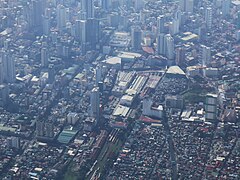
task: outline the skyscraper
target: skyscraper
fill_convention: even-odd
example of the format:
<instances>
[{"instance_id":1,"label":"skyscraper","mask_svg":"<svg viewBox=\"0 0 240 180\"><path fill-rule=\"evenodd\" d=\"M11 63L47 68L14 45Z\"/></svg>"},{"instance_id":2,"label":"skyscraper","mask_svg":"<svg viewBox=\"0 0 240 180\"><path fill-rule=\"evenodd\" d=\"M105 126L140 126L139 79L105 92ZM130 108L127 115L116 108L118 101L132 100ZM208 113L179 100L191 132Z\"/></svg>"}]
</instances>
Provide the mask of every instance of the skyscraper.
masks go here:
<instances>
[{"instance_id":1,"label":"skyscraper","mask_svg":"<svg viewBox=\"0 0 240 180\"><path fill-rule=\"evenodd\" d=\"M157 18L157 32L158 34L163 33L164 33L164 27L165 19L163 15L162 15L158 17Z\"/></svg>"},{"instance_id":2,"label":"skyscraper","mask_svg":"<svg viewBox=\"0 0 240 180\"><path fill-rule=\"evenodd\" d=\"M131 33L131 38L132 46L133 50L137 51L141 50L142 35L142 31L140 27L138 26L134 26L133 28L132 26Z\"/></svg>"},{"instance_id":3,"label":"skyscraper","mask_svg":"<svg viewBox=\"0 0 240 180\"><path fill-rule=\"evenodd\" d=\"M170 31L172 35L179 33L180 22L179 19L174 18L172 22Z\"/></svg>"},{"instance_id":4,"label":"skyscraper","mask_svg":"<svg viewBox=\"0 0 240 180\"><path fill-rule=\"evenodd\" d=\"M46 122L45 123L45 136L48 138L53 138L54 136L54 129L53 122L49 121L48 121Z\"/></svg>"},{"instance_id":5,"label":"skyscraper","mask_svg":"<svg viewBox=\"0 0 240 180\"><path fill-rule=\"evenodd\" d=\"M229 15L230 11L231 0L223 0L222 3L222 12L223 16Z\"/></svg>"},{"instance_id":6,"label":"skyscraper","mask_svg":"<svg viewBox=\"0 0 240 180\"><path fill-rule=\"evenodd\" d=\"M41 49L41 66L43 67L47 67L48 65L48 49L44 47Z\"/></svg>"},{"instance_id":7,"label":"skyscraper","mask_svg":"<svg viewBox=\"0 0 240 180\"><path fill-rule=\"evenodd\" d=\"M89 18L88 20L87 18L86 31L86 42L88 42L90 47L88 48L92 49L95 49L97 44L99 43L100 29L99 20L94 18Z\"/></svg>"},{"instance_id":8,"label":"skyscraper","mask_svg":"<svg viewBox=\"0 0 240 180\"><path fill-rule=\"evenodd\" d=\"M36 122L36 136L39 137L43 137L44 135L44 130L45 126L44 128L45 124L44 121L38 120Z\"/></svg>"},{"instance_id":9,"label":"skyscraper","mask_svg":"<svg viewBox=\"0 0 240 180\"><path fill-rule=\"evenodd\" d=\"M36 137L41 139L42 138L52 140L50 139L54 138L54 126L53 122L49 121L37 120L36 123Z\"/></svg>"},{"instance_id":10,"label":"skyscraper","mask_svg":"<svg viewBox=\"0 0 240 180\"><path fill-rule=\"evenodd\" d=\"M66 25L66 9L63 5L59 4L57 7L57 27L60 32L61 32L65 29Z\"/></svg>"},{"instance_id":11,"label":"skyscraper","mask_svg":"<svg viewBox=\"0 0 240 180\"><path fill-rule=\"evenodd\" d=\"M189 12L193 13L194 4L194 0L180 0L179 3L179 7L181 11L185 12Z\"/></svg>"},{"instance_id":12,"label":"skyscraper","mask_svg":"<svg viewBox=\"0 0 240 180\"><path fill-rule=\"evenodd\" d=\"M0 51L0 56L1 66L0 70L2 70L2 72L0 72L0 76L3 76L3 81L8 83L12 83L15 82L16 78L15 65L15 55L14 57L13 52L12 50L8 51L2 51L4 50Z\"/></svg>"},{"instance_id":13,"label":"skyscraper","mask_svg":"<svg viewBox=\"0 0 240 180\"><path fill-rule=\"evenodd\" d=\"M46 16L44 16L43 19L43 34L45 35L49 35L50 31L50 18L49 18Z\"/></svg>"},{"instance_id":14,"label":"skyscraper","mask_svg":"<svg viewBox=\"0 0 240 180\"><path fill-rule=\"evenodd\" d=\"M194 5L194 0L185 0L185 12L193 13Z\"/></svg>"},{"instance_id":15,"label":"skyscraper","mask_svg":"<svg viewBox=\"0 0 240 180\"><path fill-rule=\"evenodd\" d=\"M2 106L6 105L9 99L9 89L8 85L4 84L1 84L0 87L0 106Z\"/></svg>"},{"instance_id":16,"label":"skyscraper","mask_svg":"<svg viewBox=\"0 0 240 180\"><path fill-rule=\"evenodd\" d=\"M101 0L101 5L102 9L107 10L109 10L110 6L110 0Z\"/></svg>"},{"instance_id":17,"label":"skyscraper","mask_svg":"<svg viewBox=\"0 0 240 180\"><path fill-rule=\"evenodd\" d=\"M205 17L206 27L209 29L213 28L212 27L212 15L213 17L212 12L212 8L211 7L207 7L205 13Z\"/></svg>"},{"instance_id":18,"label":"skyscraper","mask_svg":"<svg viewBox=\"0 0 240 180\"><path fill-rule=\"evenodd\" d=\"M91 92L90 101L90 112L91 116L96 118L98 122L99 119L100 113L100 96L99 89L98 87L94 87Z\"/></svg>"},{"instance_id":19,"label":"skyscraper","mask_svg":"<svg viewBox=\"0 0 240 180\"><path fill-rule=\"evenodd\" d=\"M157 54L160 55L164 55L164 36L166 35L162 33L158 35L157 40Z\"/></svg>"},{"instance_id":20,"label":"skyscraper","mask_svg":"<svg viewBox=\"0 0 240 180\"><path fill-rule=\"evenodd\" d=\"M238 11L237 16L237 26L239 30L240 28L240 11Z\"/></svg>"},{"instance_id":21,"label":"skyscraper","mask_svg":"<svg viewBox=\"0 0 240 180\"><path fill-rule=\"evenodd\" d=\"M92 0L81 0L82 10L82 11L86 13L86 17L87 19L90 18L94 18L94 1Z\"/></svg>"},{"instance_id":22,"label":"skyscraper","mask_svg":"<svg viewBox=\"0 0 240 180\"><path fill-rule=\"evenodd\" d=\"M200 58L201 64L202 66L206 66L210 64L211 62L211 48L204 45L201 45L200 50Z\"/></svg>"},{"instance_id":23,"label":"skyscraper","mask_svg":"<svg viewBox=\"0 0 240 180\"><path fill-rule=\"evenodd\" d=\"M173 37L169 34L166 34L164 38L164 47L165 55L169 60L173 60L174 58L174 41Z\"/></svg>"},{"instance_id":24,"label":"skyscraper","mask_svg":"<svg viewBox=\"0 0 240 180\"><path fill-rule=\"evenodd\" d=\"M102 79L102 69L101 65L98 65L96 68L96 82L97 86L98 84Z\"/></svg>"},{"instance_id":25,"label":"skyscraper","mask_svg":"<svg viewBox=\"0 0 240 180\"><path fill-rule=\"evenodd\" d=\"M182 66L183 64L184 66L186 55L186 51L184 47L179 47L181 48L177 48L176 51L176 65Z\"/></svg>"}]
</instances>

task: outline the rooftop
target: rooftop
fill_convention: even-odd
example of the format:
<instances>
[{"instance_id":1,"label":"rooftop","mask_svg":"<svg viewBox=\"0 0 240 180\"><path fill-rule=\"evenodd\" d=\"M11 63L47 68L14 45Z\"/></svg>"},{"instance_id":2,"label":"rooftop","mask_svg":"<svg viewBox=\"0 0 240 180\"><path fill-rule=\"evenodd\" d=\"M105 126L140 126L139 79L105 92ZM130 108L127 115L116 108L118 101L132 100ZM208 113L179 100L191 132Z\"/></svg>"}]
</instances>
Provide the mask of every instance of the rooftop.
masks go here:
<instances>
[{"instance_id":1,"label":"rooftop","mask_svg":"<svg viewBox=\"0 0 240 180\"><path fill-rule=\"evenodd\" d=\"M184 71L178 66L173 66L169 67L169 69L167 70L167 74L174 74L185 75Z\"/></svg>"}]
</instances>

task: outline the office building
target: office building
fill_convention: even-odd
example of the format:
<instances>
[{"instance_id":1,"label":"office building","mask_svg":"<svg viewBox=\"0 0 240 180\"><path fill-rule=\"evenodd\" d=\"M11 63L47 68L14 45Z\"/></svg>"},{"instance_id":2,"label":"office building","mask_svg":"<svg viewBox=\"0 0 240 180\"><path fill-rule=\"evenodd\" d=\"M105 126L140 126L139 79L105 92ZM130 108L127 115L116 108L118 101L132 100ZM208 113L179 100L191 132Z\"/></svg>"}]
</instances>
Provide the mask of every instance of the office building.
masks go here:
<instances>
[{"instance_id":1,"label":"office building","mask_svg":"<svg viewBox=\"0 0 240 180\"><path fill-rule=\"evenodd\" d=\"M99 20L92 18L85 20L78 20L77 23L76 30L76 34L79 39L81 43L82 51L83 54L85 54L87 50L93 49L97 49L96 48L99 42L100 34L100 29ZM78 37L79 36L81 37Z\"/></svg>"},{"instance_id":2,"label":"office building","mask_svg":"<svg viewBox=\"0 0 240 180\"><path fill-rule=\"evenodd\" d=\"M100 24L99 20L94 18L89 18L91 19L87 19L86 24L87 22L85 31L86 33L86 42L89 43L90 49L96 49L97 46L99 42L100 34ZM83 28L83 32L84 34L84 30Z\"/></svg>"},{"instance_id":3,"label":"office building","mask_svg":"<svg viewBox=\"0 0 240 180\"><path fill-rule=\"evenodd\" d=\"M44 47L41 49L41 66L43 67L47 67L48 65L48 49Z\"/></svg>"},{"instance_id":4,"label":"office building","mask_svg":"<svg viewBox=\"0 0 240 180\"><path fill-rule=\"evenodd\" d=\"M138 26L134 26L133 28L132 26L131 33L131 37L132 49L136 51L137 51L141 50L142 36L142 31L140 27Z\"/></svg>"},{"instance_id":5,"label":"office building","mask_svg":"<svg viewBox=\"0 0 240 180\"><path fill-rule=\"evenodd\" d=\"M93 18L94 18L94 1L92 0L81 0L82 10L82 11L86 13L86 19Z\"/></svg>"},{"instance_id":6,"label":"office building","mask_svg":"<svg viewBox=\"0 0 240 180\"><path fill-rule=\"evenodd\" d=\"M99 89L98 87L94 87L91 92L90 99L90 114L91 116L96 118L97 120L98 121L99 121L100 115L100 94Z\"/></svg>"}]
</instances>

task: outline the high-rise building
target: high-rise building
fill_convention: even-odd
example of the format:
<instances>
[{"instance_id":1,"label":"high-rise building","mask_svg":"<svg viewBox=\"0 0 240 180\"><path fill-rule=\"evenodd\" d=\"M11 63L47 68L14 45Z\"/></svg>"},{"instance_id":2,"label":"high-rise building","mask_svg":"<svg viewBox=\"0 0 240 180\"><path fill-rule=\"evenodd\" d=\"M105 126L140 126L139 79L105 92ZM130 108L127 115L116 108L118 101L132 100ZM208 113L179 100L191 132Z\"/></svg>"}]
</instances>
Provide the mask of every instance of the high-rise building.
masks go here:
<instances>
[{"instance_id":1,"label":"high-rise building","mask_svg":"<svg viewBox=\"0 0 240 180\"><path fill-rule=\"evenodd\" d=\"M15 82L16 78L15 63L15 58L14 54L12 50L8 51L2 51L4 50L0 51L0 56L1 68L2 72L0 72L0 77L2 74L3 78L3 81L8 83L12 83Z\"/></svg>"},{"instance_id":2,"label":"high-rise building","mask_svg":"<svg viewBox=\"0 0 240 180\"><path fill-rule=\"evenodd\" d=\"M76 35L77 37L80 36L79 39L81 41L82 53L85 54L87 50L94 49L96 49L97 45L99 42L100 33L100 29L99 20L92 18L85 20L78 20L76 26Z\"/></svg>"},{"instance_id":3,"label":"high-rise building","mask_svg":"<svg viewBox=\"0 0 240 180\"><path fill-rule=\"evenodd\" d=\"M13 148L20 149L20 138L18 137L11 137L11 145Z\"/></svg>"},{"instance_id":4,"label":"high-rise building","mask_svg":"<svg viewBox=\"0 0 240 180\"><path fill-rule=\"evenodd\" d=\"M109 10L110 6L110 0L101 0L101 5L102 9L107 10Z\"/></svg>"},{"instance_id":5,"label":"high-rise building","mask_svg":"<svg viewBox=\"0 0 240 180\"><path fill-rule=\"evenodd\" d=\"M4 81L4 72L3 61L0 55L0 86Z\"/></svg>"},{"instance_id":6,"label":"high-rise building","mask_svg":"<svg viewBox=\"0 0 240 180\"><path fill-rule=\"evenodd\" d=\"M54 138L54 125L52 121L48 121L38 120L36 122L36 137L42 139L49 139L49 140Z\"/></svg>"},{"instance_id":7,"label":"high-rise building","mask_svg":"<svg viewBox=\"0 0 240 180\"><path fill-rule=\"evenodd\" d=\"M170 31L172 35L180 33L179 32L180 23L179 19L174 18L171 23Z\"/></svg>"},{"instance_id":8,"label":"high-rise building","mask_svg":"<svg viewBox=\"0 0 240 180\"><path fill-rule=\"evenodd\" d=\"M79 28L80 33L79 31L80 35L80 40L82 43L86 43L87 41L87 21L85 20L80 20L79 25L80 30Z\"/></svg>"},{"instance_id":9,"label":"high-rise building","mask_svg":"<svg viewBox=\"0 0 240 180\"><path fill-rule=\"evenodd\" d=\"M39 137L43 137L44 135L44 131L45 125L44 121L37 120L36 123L36 136Z\"/></svg>"},{"instance_id":10,"label":"high-rise building","mask_svg":"<svg viewBox=\"0 0 240 180\"><path fill-rule=\"evenodd\" d=\"M223 0L222 3L222 12L223 16L229 15L230 11L231 0Z\"/></svg>"},{"instance_id":11,"label":"high-rise building","mask_svg":"<svg viewBox=\"0 0 240 180\"><path fill-rule=\"evenodd\" d=\"M162 14L161 16L157 17L157 32L158 34L166 32L164 30L165 18Z\"/></svg>"},{"instance_id":12,"label":"high-rise building","mask_svg":"<svg viewBox=\"0 0 240 180\"><path fill-rule=\"evenodd\" d=\"M200 57L201 65L204 66L208 66L211 62L211 48L204 45L201 45L200 50Z\"/></svg>"},{"instance_id":13,"label":"high-rise building","mask_svg":"<svg viewBox=\"0 0 240 180\"><path fill-rule=\"evenodd\" d=\"M142 9L144 5L144 1L142 0L135 0L134 3L134 8L137 12L138 11Z\"/></svg>"},{"instance_id":14,"label":"high-rise building","mask_svg":"<svg viewBox=\"0 0 240 180\"><path fill-rule=\"evenodd\" d=\"M153 107L153 102L151 98L149 97L147 97L143 99L143 115L152 117L159 118L161 119L163 116L163 114L164 110L162 105L156 106L158 107Z\"/></svg>"},{"instance_id":15,"label":"high-rise building","mask_svg":"<svg viewBox=\"0 0 240 180\"><path fill-rule=\"evenodd\" d=\"M7 147L9 148L13 148L20 149L20 138L18 137L8 137L6 143L7 141Z\"/></svg>"},{"instance_id":16,"label":"high-rise building","mask_svg":"<svg viewBox=\"0 0 240 180\"><path fill-rule=\"evenodd\" d=\"M33 14L33 18L34 26L41 26L42 24L41 25L42 21L43 9L43 5L41 0L32 0L32 2L33 10L32 8Z\"/></svg>"},{"instance_id":17,"label":"high-rise building","mask_svg":"<svg viewBox=\"0 0 240 180\"><path fill-rule=\"evenodd\" d=\"M9 97L9 90L8 85L4 84L1 84L0 87L0 106L2 106L2 107L8 103Z\"/></svg>"},{"instance_id":18,"label":"high-rise building","mask_svg":"<svg viewBox=\"0 0 240 180\"><path fill-rule=\"evenodd\" d=\"M57 7L57 18L56 16L57 22L57 27L60 32L61 32L65 29L66 25L66 8L61 4L60 3Z\"/></svg>"},{"instance_id":19,"label":"high-rise building","mask_svg":"<svg viewBox=\"0 0 240 180\"><path fill-rule=\"evenodd\" d=\"M165 54L164 49L164 38L165 34L162 33L158 35L157 40L157 54L160 55L164 55Z\"/></svg>"},{"instance_id":20,"label":"high-rise building","mask_svg":"<svg viewBox=\"0 0 240 180\"><path fill-rule=\"evenodd\" d=\"M43 34L45 35L49 35L50 31L50 25L51 27L50 22L50 18L49 18L46 16L44 16L43 19Z\"/></svg>"},{"instance_id":21,"label":"high-rise building","mask_svg":"<svg viewBox=\"0 0 240 180\"><path fill-rule=\"evenodd\" d=\"M173 38L170 34L166 34L164 37L164 47L165 55L169 60L173 60L174 58L174 40Z\"/></svg>"},{"instance_id":22,"label":"high-rise building","mask_svg":"<svg viewBox=\"0 0 240 180\"><path fill-rule=\"evenodd\" d=\"M47 67L48 65L48 49L44 47L41 49L41 66L43 67Z\"/></svg>"},{"instance_id":23,"label":"high-rise building","mask_svg":"<svg viewBox=\"0 0 240 180\"><path fill-rule=\"evenodd\" d=\"M94 18L94 1L92 0L81 0L82 10L82 11L86 13L86 18L88 19L90 18Z\"/></svg>"},{"instance_id":24,"label":"high-rise building","mask_svg":"<svg viewBox=\"0 0 240 180\"><path fill-rule=\"evenodd\" d=\"M212 27L212 19L213 21L212 17L213 16L212 12L213 14L212 9L211 7L207 7L205 13L205 17L206 27L209 29L213 28Z\"/></svg>"},{"instance_id":25,"label":"high-rise building","mask_svg":"<svg viewBox=\"0 0 240 180\"><path fill-rule=\"evenodd\" d=\"M193 13L194 5L194 0L185 0L185 12L188 12Z\"/></svg>"},{"instance_id":26,"label":"high-rise building","mask_svg":"<svg viewBox=\"0 0 240 180\"><path fill-rule=\"evenodd\" d=\"M94 87L91 92L90 101L90 112L91 116L96 118L97 120L98 121L100 117L99 118L100 114L100 94L99 89L98 87Z\"/></svg>"},{"instance_id":27,"label":"high-rise building","mask_svg":"<svg viewBox=\"0 0 240 180\"><path fill-rule=\"evenodd\" d=\"M180 10L184 12L185 10L185 0L179 0L179 6Z\"/></svg>"},{"instance_id":28,"label":"high-rise building","mask_svg":"<svg viewBox=\"0 0 240 180\"><path fill-rule=\"evenodd\" d=\"M180 0L179 2L179 6L180 10L184 12L188 12L193 13L194 5L194 0Z\"/></svg>"},{"instance_id":29,"label":"high-rise building","mask_svg":"<svg viewBox=\"0 0 240 180\"><path fill-rule=\"evenodd\" d=\"M218 103L217 99L217 95L215 94L207 94L206 96L205 111L205 120L208 121L215 121L217 118L217 103Z\"/></svg>"},{"instance_id":30,"label":"high-rise building","mask_svg":"<svg viewBox=\"0 0 240 180\"><path fill-rule=\"evenodd\" d=\"M237 28L240 29L240 11L238 11L237 16Z\"/></svg>"},{"instance_id":31,"label":"high-rise building","mask_svg":"<svg viewBox=\"0 0 240 180\"><path fill-rule=\"evenodd\" d=\"M137 51L141 50L142 35L142 31L140 27L138 26L134 26L133 28L132 26L131 33L131 38L132 46L133 50Z\"/></svg>"},{"instance_id":32,"label":"high-rise building","mask_svg":"<svg viewBox=\"0 0 240 180\"><path fill-rule=\"evenodd\" d=\"M184 47L179 47L181 48L177 48L176 51L176 65L180 66L184 65L186 56L186 51Z\"/></svg>"},{"instance_id":33,"label":"high-rise building","mask_svg":"<svg viewBox=\"0 0 240 180\"><path fill-rule=\"evenodd\" d=\"M53 122L49 121L48 121L46 122L45 123L45 136L48 138L53 138L54 136L54 127Z\"/></svg>"},{"instance_id":34,"label":"high-rise building","mask_svg":"<svg viewBox=\"0 0 240 180\"><path fill-rule=\"evenodd\" d=\"M76 20L75 25L75 38L79 40L81 40L81 20Z\"/></svg>"},{"instance_id":35,"label":"high-rise building","mask_svg":"<svg viewBox=\"0 0 240 180\"><path fill-rule=\"evenodd\" d=\"M87 18L86 31L86 40L88 44L89 42L90 49L96 49L96 45L99 43L100 31L100 27L99 20L94 18L89 18L88 20Z\"/></svg>"},{"instance_id":36,"label":"high-rise building","mask_svg":"<svg viewBox=\"0 0 240 180\"><path fill-rule=\"evenodd\" d=\"M98 65L96 68L96 83L98 86L99 81L100 83L102 79L102 69L101 65Z\"/></svg>"}]
</instances>

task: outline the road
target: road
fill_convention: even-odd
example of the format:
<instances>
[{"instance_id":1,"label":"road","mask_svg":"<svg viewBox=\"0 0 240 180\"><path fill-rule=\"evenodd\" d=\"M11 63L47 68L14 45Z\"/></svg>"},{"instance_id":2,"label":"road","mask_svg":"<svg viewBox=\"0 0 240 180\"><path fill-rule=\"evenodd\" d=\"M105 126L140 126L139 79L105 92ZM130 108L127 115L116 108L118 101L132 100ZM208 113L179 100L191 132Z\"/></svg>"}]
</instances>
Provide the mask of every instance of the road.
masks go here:
<instances>
[{"instance_id":1,"label":"road","mask_svg":"<svg viewBox=\"0 0 240 180\"><path fill-rule=\"evenodd\" d=\"M178 178L177 165L176 156L174 148L174 144L173 139L171 134L170 129L168 122L168 118L165 113L165 115L163 123L167 138L167 141L169 145L170 155L171 163L172 169L171 167L172 173L172 178L173 180L177 180L178 179L177 176Z\"/></svg>"}]
</instances>

